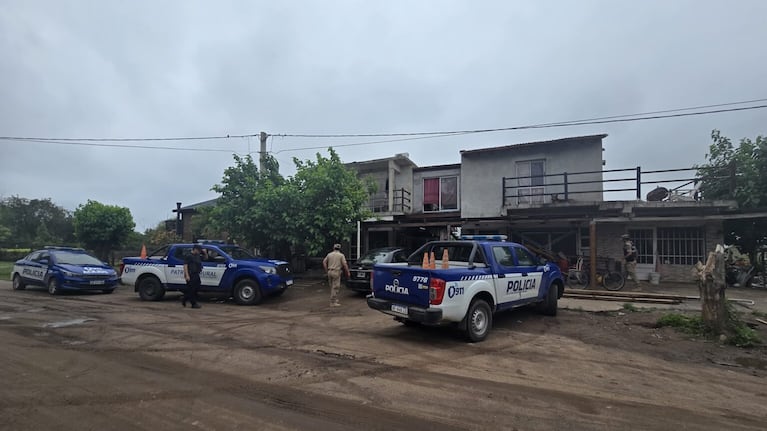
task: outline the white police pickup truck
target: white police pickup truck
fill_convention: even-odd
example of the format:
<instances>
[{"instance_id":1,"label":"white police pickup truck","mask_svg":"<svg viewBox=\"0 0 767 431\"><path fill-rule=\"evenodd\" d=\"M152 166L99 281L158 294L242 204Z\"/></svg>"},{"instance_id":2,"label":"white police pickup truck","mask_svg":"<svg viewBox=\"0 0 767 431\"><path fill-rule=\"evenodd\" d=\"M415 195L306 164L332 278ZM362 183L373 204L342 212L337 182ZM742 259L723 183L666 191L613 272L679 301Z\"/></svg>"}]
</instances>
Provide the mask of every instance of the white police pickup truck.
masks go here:
<instances>
[{"instance_id":1,"label":"white police pickup truck","mask_svg":"<svg viewBox=\"0 0 767 431\"><path fill-rule=\"evenodd\" d=\"M463 330L470 341L475 342L484 340L492 327L493 313L531 304L537 304L538 310L547 315L556 315L558 299L563 295L564 280L556 263L544 263L521 244L505 241L505 236L477 236L464 236L455 241L440 241L427 243L409 257L407 264L376 264L373 271L372 294L367 297L368 307L393 316L396 320L409 325L414 322L430 325L453 324ZM423 268L424 254L435 264L427 263L431 268Z\"/></svg>"},{"instance_id":2,"label":"white police pickup truck","mask_svg":"<svg viewBox=\"0 0 767 431\"><path fill-rule=\"evenodd\" d=\"M283 261L257 258L245 250L235 245L215 243L201 243L204 250L202 266L200 292L214 292L227 294L240 305L259 304L265 296L275 296L283 294L288 287L293 284L293 277L288 263ZM132 285L142 300L157 301L162 299L167 291L183 291L186 285L183 268L185 259L191 252L194 244L172 244L164 247L149 254L146 258L130 257L122 259L122 283Z\"/></svg>"}]
</instances>

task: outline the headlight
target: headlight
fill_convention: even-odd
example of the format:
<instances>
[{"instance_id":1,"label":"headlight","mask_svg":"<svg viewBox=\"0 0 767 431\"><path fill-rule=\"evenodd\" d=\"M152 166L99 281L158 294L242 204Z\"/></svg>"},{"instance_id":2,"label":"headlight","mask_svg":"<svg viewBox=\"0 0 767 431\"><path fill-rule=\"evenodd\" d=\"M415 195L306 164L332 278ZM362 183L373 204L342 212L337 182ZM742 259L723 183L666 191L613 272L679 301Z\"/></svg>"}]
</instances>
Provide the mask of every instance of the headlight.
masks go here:
<instances>
[{"instance_id":1,"label":"headlight","mask_svg":"<svg viewBox=\"0 0 767 431\"><path fill-rule=\"evenodd\" d=\"M73 272L61 270L62 274L66 277L71 278L79 276L79 274Z\"/></svg>"},{"instance_id":2,"label":"headlight","mask_svg":"<svg viewBox=\"0 0 767 431\"><path fill-rule=\"evenodd\" d=\"M271 266L259 266L260 269L268 274L276 274L276 268Z\"/></svg>"}]
</instances>

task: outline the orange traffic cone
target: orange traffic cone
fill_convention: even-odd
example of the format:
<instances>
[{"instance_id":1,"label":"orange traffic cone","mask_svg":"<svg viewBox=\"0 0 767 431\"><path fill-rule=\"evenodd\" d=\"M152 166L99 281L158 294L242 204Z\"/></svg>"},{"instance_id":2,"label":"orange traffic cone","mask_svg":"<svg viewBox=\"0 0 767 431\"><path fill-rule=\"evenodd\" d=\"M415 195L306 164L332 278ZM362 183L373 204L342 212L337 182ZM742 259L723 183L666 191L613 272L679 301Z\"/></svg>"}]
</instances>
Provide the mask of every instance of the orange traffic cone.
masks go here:
<instances>
[{"instance_id":1,"label":"orange traffic cone","mask_svg":"<svg viewBox=\"0 0 767 431\"><path fill-rule=\"evenodd\" d=\"M140 254L140 258L142 259L146 259L147 257L147 253L146 249L145 244L142 244L142 246Z\"/></svg>"},{"instance_id":2,"label":"orange traffic cone","mask_svg":"<svg viewBox=\"0 0 767 431\"><path fill-rule=\"evenodd\" d=\"M444 269L448 269L449 267L449 257L447 248L443 249L442 263L441 267Z\"/></svg>"},{"instance_id":3,"label":"orange traffic cone","mask_svg":"<svg viewBox=\"0 0 767 431\"><path fill-rule=\"evenodd\" d=\"M428 253L426 252L425 251L422 263L422 268L429 268L430 266L429 262Z\"/></svg>"},{"instance_id":4,"label":"orange traffic cone","mask_svg":"<svg viewBox=\"0 0 767 431\"><path fill-rule=\"evenodd\" d=\"M430 263L429 267L432 269L436 269L435 253L432 251L430 255Z\"/></svg>"}]
</instances>

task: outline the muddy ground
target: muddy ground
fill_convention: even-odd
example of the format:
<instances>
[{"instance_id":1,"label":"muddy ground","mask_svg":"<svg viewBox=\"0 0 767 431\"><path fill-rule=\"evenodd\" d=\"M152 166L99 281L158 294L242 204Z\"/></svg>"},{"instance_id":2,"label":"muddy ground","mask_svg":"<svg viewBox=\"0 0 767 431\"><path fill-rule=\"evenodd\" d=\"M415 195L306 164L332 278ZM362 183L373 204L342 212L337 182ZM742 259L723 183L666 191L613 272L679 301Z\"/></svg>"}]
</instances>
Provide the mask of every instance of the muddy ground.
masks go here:
<instances>
[{"instance_id":1,"label":"muddy ground","mask_svg":"<svg viewBox=\"0 0 767 431\"><path fill-rule=\"evenodd\" d=\"M270 299L260 306L245 307L207 297L199 311L181 307L176 293L159 302L141 302L128 286L110 294L72 294L53 297L43 290L12 291L10 282L0 281L0 428L4 430L372 430L632 430L764 430L767 426L767 348L745 350L705 340L691 340L669 328L655 328L657 318L668 311L593 312L561 309L557 317L545 317L525 308L496 316L495 328L485 343L469 344L450 328L408 328L366 307L363 297L345 291L340 309L328 308L328 286L314 280L301 280L282 297Z\"/></svg>"}]
</instances>

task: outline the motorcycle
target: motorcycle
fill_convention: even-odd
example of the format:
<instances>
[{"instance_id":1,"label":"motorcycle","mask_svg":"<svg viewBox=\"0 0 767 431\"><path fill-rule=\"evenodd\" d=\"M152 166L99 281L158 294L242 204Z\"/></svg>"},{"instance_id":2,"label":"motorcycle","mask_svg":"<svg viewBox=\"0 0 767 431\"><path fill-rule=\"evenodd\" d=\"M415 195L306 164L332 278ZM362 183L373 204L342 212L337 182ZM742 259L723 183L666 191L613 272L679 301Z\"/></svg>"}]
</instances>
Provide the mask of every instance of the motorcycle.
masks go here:
<instances>
[{"instance_id":1,"label":"motorcycle","mask_svg":"<svg viewBox=\"0 0 767 431\"><path fill-rule=\"evenodd\" d=\"M738 247L734 245L725 246L725 281L728 286L733 287L743 287L762 288L767 287L767 278L765 275L765 265L767 262L767 246L760 246L756 256L756 261L757 265L752 264L748 255L741 253Z\"/></svg>"}]
</instances>

